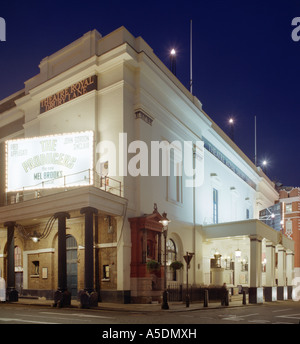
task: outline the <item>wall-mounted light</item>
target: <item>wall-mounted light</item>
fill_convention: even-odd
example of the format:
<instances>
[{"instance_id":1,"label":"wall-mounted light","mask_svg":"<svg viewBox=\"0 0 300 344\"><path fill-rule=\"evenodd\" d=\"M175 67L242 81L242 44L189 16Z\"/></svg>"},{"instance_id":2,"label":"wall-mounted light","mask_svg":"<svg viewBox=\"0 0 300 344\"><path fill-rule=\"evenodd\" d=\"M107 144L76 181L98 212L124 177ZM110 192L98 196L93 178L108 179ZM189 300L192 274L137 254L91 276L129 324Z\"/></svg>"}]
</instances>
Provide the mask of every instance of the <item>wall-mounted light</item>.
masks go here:
<instances>
[{"instance_id":1,"label":"wall-mounted light","mask_svg":"<svg viewBox=\"0 0 300 344\"><path fill-rule=\"evenodd\" d=\"M32 236L31 237L32 241L35 243L37 243L40 239L40 237L41 235L35 231L34 231Z\"/></svg>"},{"instance_id":2,"label":"wall-mounted light","mask_svg":"<svg viewBox=\"0 0 300 344\"><path fill-rule=\"evenodd\" d=\"M239 249L235 250L235 256L236 258L240 258L241 256L241 250L238 248Z\"/></svg>"},{"instance_id":3,"label":"wall-mounted light","mask_svg":"<svg viewBox=\"0 0 300 344\"><path fill-rule=\"evenodd\" d=\"M106 219L108 222L108 232L109 234L113 233L113 229L111 216L109 214Z\"/></svg>"}]
</instances>

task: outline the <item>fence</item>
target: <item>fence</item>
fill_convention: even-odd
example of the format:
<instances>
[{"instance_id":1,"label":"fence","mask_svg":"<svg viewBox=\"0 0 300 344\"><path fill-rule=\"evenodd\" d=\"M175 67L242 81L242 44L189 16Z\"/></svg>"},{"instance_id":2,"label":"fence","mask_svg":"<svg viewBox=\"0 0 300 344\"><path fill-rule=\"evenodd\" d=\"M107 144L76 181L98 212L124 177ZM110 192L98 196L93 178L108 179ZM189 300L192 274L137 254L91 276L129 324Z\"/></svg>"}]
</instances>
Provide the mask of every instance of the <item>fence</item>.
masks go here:
<instances>
[{"instance_id":1,"label":"fence","mask_svg":"<svg viewBox=\"0 0 300 344\"><path fill-rule=\"evenodd\" d=\"M209 300L216 300L220 301L222 297L222 293L225 292L220 288L222 287L208 287L200 286L190 285L189 284L188 289L190 300L191 302L196 301L204 301L204 296L205 290L208 290L208 296ZM169 284L168 287L168 293L169 301L185 301L186 295L186 284Z\"/></svg>"}]
</instances>

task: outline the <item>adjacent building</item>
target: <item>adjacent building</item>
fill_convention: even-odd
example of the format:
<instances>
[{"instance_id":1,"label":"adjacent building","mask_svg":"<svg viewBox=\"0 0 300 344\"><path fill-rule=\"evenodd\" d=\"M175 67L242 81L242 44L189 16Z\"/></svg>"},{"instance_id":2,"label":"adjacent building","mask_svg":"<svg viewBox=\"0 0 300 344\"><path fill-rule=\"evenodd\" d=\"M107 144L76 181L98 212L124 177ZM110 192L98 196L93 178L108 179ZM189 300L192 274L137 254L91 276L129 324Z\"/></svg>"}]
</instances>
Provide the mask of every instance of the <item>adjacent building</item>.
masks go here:
<instances>
[{"instance_id":1,"label":"adjacent building","mask_svg":"<svg viewBox=\"0 0 300 344\"><path fill-rule=\"evenodd\" d=\"M190 262L189 283L195 285L220 285L225 282L231 287L243 286L249 288L250 302L262 302L263 287L278 297L287 297L286 290L293 280L294 240L259 220L259 212L273 205L280 198L273 183L206 114L200 101L188 91L154 53L151 47L140 37L135 37L122 27L103 37L96 30L90 31L74 42L41 61L38 74L26 81L24 89L0 101L0 273L7 281L8 291L12 299L20 295L33 295L54 298L57 302L68 303L69 297L80 295L82 302L93 302L100 296L101 301L130 302L149 302L161 299L164 276L164 228L161 221L167 216L170 221L166 238L167 267L175 261L183 261L187 252L195 254ZM184 268L176 271L167 268L167 284L182 284L186 282L186 264ZM149 260L160 264L154 273L148 270Z\"/></svg>"},{"instance_id":2,"label":"adjacent building","mask_svg":"<svg viewBox=\"0 0 300 344\"><path fill-rule=\"evenodd\" d=\"M300 228L300 187L285 187L281 186L279 191L280 201L283 207L284 211L284 232L285 236L293 240L295 244L294 253L294 277L299 279L300 275Z\"/></svg>"}]
</instances>

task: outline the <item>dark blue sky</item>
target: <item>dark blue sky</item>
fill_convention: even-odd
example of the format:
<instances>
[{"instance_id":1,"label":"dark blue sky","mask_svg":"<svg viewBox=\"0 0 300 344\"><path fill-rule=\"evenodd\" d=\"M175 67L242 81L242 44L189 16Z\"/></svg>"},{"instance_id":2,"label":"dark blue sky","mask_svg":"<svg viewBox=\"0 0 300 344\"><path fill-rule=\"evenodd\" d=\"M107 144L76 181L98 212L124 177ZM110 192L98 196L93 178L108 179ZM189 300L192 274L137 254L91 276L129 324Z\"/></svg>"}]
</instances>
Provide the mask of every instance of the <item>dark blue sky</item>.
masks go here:
<instances>
[{"instance_id":1,"label":"dark blue sky","mask_svg":"<svg viewBox=\"0 0 300 344\"><path fill-rule=\"evenodd\" d=\"M23 88L23 82L39 72L38 65L43 58L62 48L92 29L97 29L103 36L123 25L135 36L141 36L151 46L158 57L169 67L169 50L174 47L177 51L177 77L189 89L189 50L190 20L193 20L193 92L203 104L203 109L225 132L229 133L228 119L232 115L235 119L235 141L250 159L254 160L254 115L257 119L257 143L258 163L265 159L269 161L267 172L270 178L281 182L285 185L300 186L300 161L299 157L300 125L300 42L293 42L291 35L294 28L291 24L293 18L300 16L300 0L260 1L237 0L159 1L68 1L20 1L12 0L0 5L0 16L6 20L6 42L0 42L0 100Z\"/></svg>"}]
</instances>

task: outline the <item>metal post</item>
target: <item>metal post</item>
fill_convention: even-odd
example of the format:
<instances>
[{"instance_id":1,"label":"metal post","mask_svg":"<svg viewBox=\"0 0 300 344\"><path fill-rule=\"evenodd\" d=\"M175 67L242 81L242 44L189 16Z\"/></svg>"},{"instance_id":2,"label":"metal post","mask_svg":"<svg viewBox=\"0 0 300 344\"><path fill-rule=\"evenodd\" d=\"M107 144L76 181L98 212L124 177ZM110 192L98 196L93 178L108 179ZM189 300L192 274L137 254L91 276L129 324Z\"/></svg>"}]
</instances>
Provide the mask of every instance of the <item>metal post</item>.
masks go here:
<instances>
[{"instance_id":1,"label":"metal post","mask_svg":"<svg viewBox=\"0 0 300 344\"><path fill-rule=\"evenodd\" d=\"M187 274L186 281L187 285L186 290L186 307L189 307L190 303L188 288L188 274L189 264L187 264Z\"/></svg>"},{"instance_id":2,"label":"metal post","mask_svg":"<svg viewBox=\"0 0 300 344\"><path fill-rule=\"evenodd\" d=\"M190 93L193 93L192 86L193 86L192 75L192 20L190 20Z\"/></svg>"},{"instance_id":3,"label":"metal post","mask_svg":"<svg viewBox=\"0 0 300 344\"><path fill-rule=\"evenodd\" d=\"M255 140L254 138L255 142L254 142L255 144L255 159L254 157L255 163L254 161L256 167L257 165L257 141L256 126L256 115L255 118L255 131L254 129L255 133L254 132L255 136Z\"/></svg>"},{"instance_id":4,"label":"metal post","mask_svg":"<svg viewBox=\"0 0 300 344\"><path fill-rule=\"evenodd\" d=\"M166 260L167 254L166 245L167 233L167 229L168 228L164 227L163 236L164 234L164 289L163 296L162 309L169 309L168 301L167 282L167 271Z\"/></svg>"},{"instance_id":5,"label":"metal post","mask_svg":"<svg viewBox=\"0 0 300 344\"><path fill-rule=\"evenodd\" d=\"M242 292L243 296L243 300L242 301L243 305L246 305L246 292L244 289Z\"/></svg>"},{"instance_id":6,"label":"metal post","mask_svg":"<svg viewBox=\"0 0 300 344\"><path fill-rule=\"evenodd\" d=\"M225 297L225 306L229 306L229 290L226 290Z\"/></svg>"},{"instance_id":7,"label":"metal post","mask_svg":"<svg viewBox=\"0 0 300 344\"><path fill-rule=\"evenodd\" d=\"M234 143L234 126L233 121L230 125L231 139Z\"/></svg>"},{"instance_id":8,"label":"metal post","mask_svg":"<svg viewBox=\"0 0 300 344\"><path fill-rule=\"evenodd\" d=\"M208 291L206 288L204 291L204 307L208 307Z\"/></svg>"},{"instance_id":9,"label":"metal post","mask_svg":"<svg viewBox=\"0 0 300 344\"><path fill-rule=\"evenodd\" d=\"M186 297L186 307L189 307L190 301L190 299L188 291L188 270L190 266L190 262L194 254L195 253L191 253L187 252L186 256L184 256L185 262L186 260L187 268L187 280Z\"/></svg>"}]
</instances>

